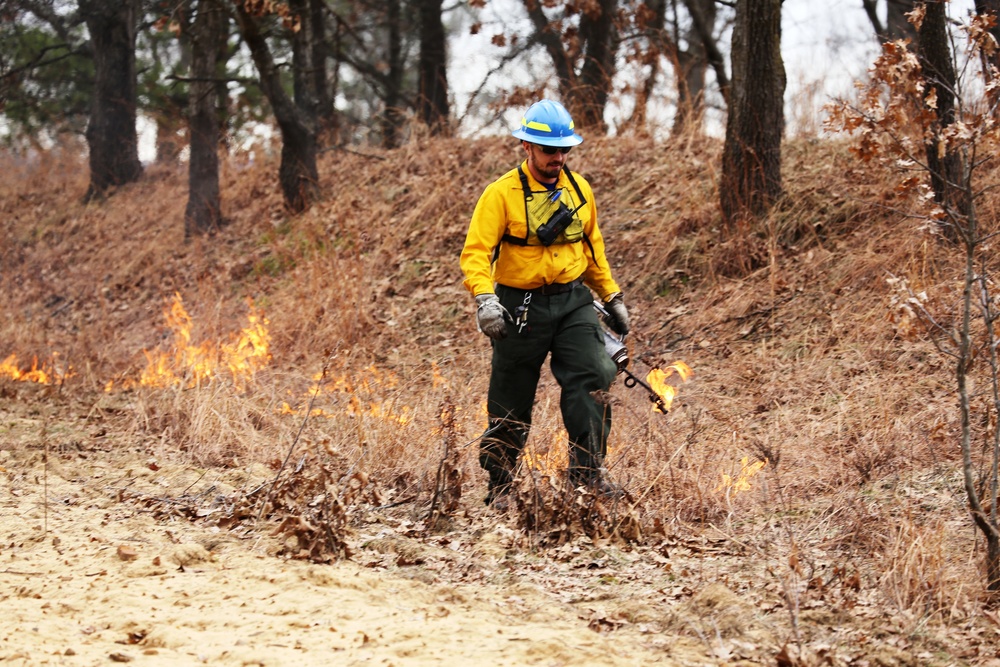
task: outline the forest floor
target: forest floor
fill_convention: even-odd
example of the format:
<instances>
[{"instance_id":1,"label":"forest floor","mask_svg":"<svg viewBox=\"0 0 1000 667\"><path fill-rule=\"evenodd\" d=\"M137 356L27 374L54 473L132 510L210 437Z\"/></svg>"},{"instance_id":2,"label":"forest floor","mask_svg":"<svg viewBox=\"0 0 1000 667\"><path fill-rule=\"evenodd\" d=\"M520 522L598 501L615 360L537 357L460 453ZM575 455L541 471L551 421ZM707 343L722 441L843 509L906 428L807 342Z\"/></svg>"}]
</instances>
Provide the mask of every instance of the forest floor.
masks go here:
<instances>
[{"instance_id":1,"label":"forest floor","mask_svg":"<svg viewBox=\"0 0 1000 667\"><path fill-rule=\"evenodd\" d=\"M6 478L0 518L1 662L13 665L96 665L120 662L155 665L463 665L754 665L758 664L907 665L1000 664L995 654L1000 634L1000 615L984 609L976 622L925 625L908 610L887 609L881 592L822 560L820 544L802 543L800 556L813 570L775 560L765 546L767 527L743 524L735 535L713 528L654 536L632 545L579 537L555 549L530 549L511 517L469 501L446 529L429 534L411 512L362 507L353 517L352 558L324 565L280 556L282 542L271 529L248 522L235 529L219 528L220 502L239 489L267 483L274 473L263 465L231 470L159 461L86 427L88 406L59 398L48 389L21 388L3 407L0 467ZM921 492L931 499L942 493L931 480Z\"/></svg>"},{"instance_id":2,"label":"forest floor","mask_svg":"<svg viewBox=\"0 0 1000 667\"><path fill-rule=\"evenodd\" d=\"M887 179L856 165L842 147L792 144L785 153L789 198L761 228L741 238L719 235L710 142L674 145L669 162L646 141L589 142L575 159L600 194L609 255L634 317L633 371L684 361L694 370L666 415L651 412L643 392L616 383L609 474L629 491L624 499L594 504L585 496L533 496L535 482L556 479L565 457L556 386L547 374L541 383L517 507L503 513L484 506L485 480L475 455L490 355L456 265L468 217L480 189L517 157L507 142L449 140L394 151L391 175L382 160L347 154L324 158L324 200L295 218L283 209L271 161L226 165L222 183L228 225L211 237L185 242L181 235L186 173L158 166L102 204L80 205L84 169L56 162L0 184L0 315L0 467L0 664L7 665L355 665L573 665L1000 666L1000 615L982 587L982 543L968 515L962 482L951 369L901 304L897 279L907 279L944 323L952 317L961 262L904 216L886 216L884 204L902 207ZM239 334L267 340L266 354L248 372L219 364L206 374L176 364L254 349ZM439 179L458 151L479 179ZM989 414L974 426L982 442ZM160 384L140 385L158 368Z\"/></svg>"}]
</instances>

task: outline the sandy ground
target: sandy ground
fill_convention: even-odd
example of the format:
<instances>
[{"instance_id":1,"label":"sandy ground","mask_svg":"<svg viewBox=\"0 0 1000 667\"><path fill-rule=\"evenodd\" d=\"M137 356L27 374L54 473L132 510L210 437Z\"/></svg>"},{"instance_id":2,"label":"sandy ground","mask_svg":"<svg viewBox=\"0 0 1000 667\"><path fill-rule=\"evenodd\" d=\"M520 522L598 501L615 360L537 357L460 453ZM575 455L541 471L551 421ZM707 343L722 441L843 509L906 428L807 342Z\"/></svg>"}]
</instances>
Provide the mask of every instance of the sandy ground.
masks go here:
<instances>
[{"instance_id":1,"label":"sandy ground","mask_svg":"<svg viewBox=\"0 0 1000 667\"><path fill-rule=\"evenodd\" d=\"M236 536L218 528L164 516L135 501L159 486L165 498L191 479L205 483L205 471L164 467L139 458L102 452L51 452L46 466L40 450L14 447L0 444L0 471L5 482L0 492L0 662L6 665L93 665L121 662L155 665L221 664L226 665L626 665L672 664L688 650L693 658L702 651L683 642L666 651L662 637L636 629L605 633L600 630L617 626L594 608L582 615L579 606L563 603L541 588L503 573L502 531L482 536L476 548L442 559L427 555L429 548L413 541L407 558L404 538L384 539L355 559L325 566L275 557L277 541L264 533ZM479 573L467 583L445 581L434 574L434 562Z\"/></svg>"},{"instance_id":2,"label":"sandy ground","mask_svg":"<svg viewBox=\"0 0 1000 667\"><path fill-rule=\"evenodd\" d=\"M770 520L743 522L728 536L715 527L673 535L648 535L641 545L594 543L583 536L556 548L533 549L509 517L484 508L474 487L447 529L431 532L422 527L416 507L359 507L351 518L351 558L328 565L281 557L288 539L273 535L274 523L220 523L219 499L234 498L274 477L271 468L198 468L181 458L157 458L87 423L85 410L40 394L0 404L0 665L106 665L115 661L152 665L542 665L547 666L744 665L887 667L977 665L1000 667L1000 617L988 609L948 624L933 623L887 605L876 574L852 569L850 561L829 559L823 530L786 548Z\"/></svg>"}]
</instances>

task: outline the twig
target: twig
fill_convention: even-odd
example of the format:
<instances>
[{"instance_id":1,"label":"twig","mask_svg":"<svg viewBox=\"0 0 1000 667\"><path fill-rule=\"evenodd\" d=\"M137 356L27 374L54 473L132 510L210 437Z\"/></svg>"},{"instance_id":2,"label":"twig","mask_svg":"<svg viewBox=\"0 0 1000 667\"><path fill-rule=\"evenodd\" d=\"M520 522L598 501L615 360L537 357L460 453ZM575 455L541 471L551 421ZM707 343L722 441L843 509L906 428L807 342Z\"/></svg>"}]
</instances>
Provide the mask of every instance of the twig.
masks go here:
<instances>
[{"instance_id":1,"label":"twig","mask_svg":"<svg viewBox=\"0 0 1000 667\"><path fill-rule=\"evenodd\" d=\"M432 525L436 523L438 516L438 505L443 492L442 488L444 475L444 468L448 458L449 452L449 443L445 437L444 450L436 474L434 491L432 497L430 508L427 516L428 522Z\"/></svg>"},{"instance_id":2,"label":"twig","mask_svg":"<svg viewBox=\"0 0 1000 667\"><path fill-rule=\"evenodd\" d=\"M690 443L687 439L674 453L668 461L662 466L660 471L640 497L637 500L633 505L633 509L639 506L642 500L652 491L659 479L674 461Z\"/></svg>"},{"instance_id":3,"label":"twig","mask_svg":"<svg viewBox=\"0 0 1000 667\"><path fill-rule=\"evenodd\" d=\"M443 408L441 412L441 417L443 436L443 450L435 478L435 485L427 518L429 524L433 529L442 513L439 507L445 492L444 487L447 483L448 474L446 467L451 451L450 447L455 439L454 428L454 410L450 398L446 396ZM446 507L444 511L449 511Z\"/></svg>"},{"instance_id":4,"label":"twig","mask_svg":"<svg viewBox=\"0 0 1000 667\"><path fill-rule=\"evenodd\" d=\"M179 495L183 497L195 484L196 484L206 475L208 471L206 469L198 478L182 491L183 492Z\"/></svg>"},{"instance_id":5,"label":"twig","mask_svg":"<svg viewBox=\"0 0 1000 667\"><path fill-rule=\"evenodd\" d=\"M45 425L43 423L42 432L42 436L44 445L43 478L43 535L48 533L47 523L48 507L48 478L49 446L49 442L46 431Z\"/></svg>"},{"instance_id":6,"label":"twig","mask_svg":"<svg viewBox=\"0 0 1000 667\"><path fill-rule=\"evenodd\" d=\"M414 494L409 496L388 504L381 505L374 508L376 510L382 510L396 507L400 506L417 499L419 494Z\"/></svg>"}]
</instances>

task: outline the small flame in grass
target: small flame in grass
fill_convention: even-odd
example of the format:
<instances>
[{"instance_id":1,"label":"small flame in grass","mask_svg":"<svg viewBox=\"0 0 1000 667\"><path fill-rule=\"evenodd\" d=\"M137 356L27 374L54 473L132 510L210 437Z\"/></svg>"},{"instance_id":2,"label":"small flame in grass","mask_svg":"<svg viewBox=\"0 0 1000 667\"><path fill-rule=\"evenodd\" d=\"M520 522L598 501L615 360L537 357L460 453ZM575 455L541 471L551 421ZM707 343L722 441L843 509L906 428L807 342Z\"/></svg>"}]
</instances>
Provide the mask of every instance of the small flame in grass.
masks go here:
<instances>
[{"instance_id":1,"label":"small flame in grass","mask_svg":"<svg viewBox=\"0 0 1000 667\"><path fill-rule=\"evenodd\" d=\"M725 490L730 491L735 495L752 489L750 480L758 474L765 466L767 462L766 460L761 460L750 463L748 456L741 459L741 469L739 473L735 478L725 473L722 474L723 480L715 490L717 492Z\"/></svg>"},{"instance_id":2,"label":"small flame in grass","mask_svg":"<svg viewBox=\"0 0 1000 667\"><path fill-rule=\"evenodd\" d=\"M551 434L551 439L548 445L533 443L528 444L524 449L522 455L523 464L529 468L544 473L552 474L568 467L568 457L567 444L568 436L565 430L561 429Z\"/></svg>"},{"instance_id":3,"label":"small flame in grass","mask_svg":"<svg viewBox=\"0 0 1000 667\"><path fill-rule=\"evenodd\" d=\"M358 381L344 375L337 377L324 379L324 373L317 373L313 378L314 383L298 402L301 407L292 407L288 402L283 402L279 410L280 414L295 415L303 414L311 399L327 395L335 395L339 394L349 397L344 411L353 416L371 417L380 420L406 425L413 421L410 407L404 406L397 408L394 400L374 400L381 390L395 388L399 382L398 376L370 365ZM315 407L310 411L310 416L333 418L339 414Z\"/></svg>"},{"instance_id":4,"label":"small flame in grass","mask_svg":"<svg viewBox=\"0 0 1000 667\"><path fill-rule=\"evenodd\" d=\"M176 294L164 314L168 326L173 332L173 344L170 350L143 351L147 362L137 381L127 380L122 383L123 388L130 388L136 385L155 388L162 388L181 385L192 387L205 382L210 382L223 373L228 373L236 386L242 388L254 375L270 361L268 323L267 319L250 305L250 311L247 316L248 324L237 334L231 335L229 341L221 343L205 341L197 345L191 344L192 319L185 309L180 294ZM113 381L105 385L105 391L111 391L114 387Z\"/></svg>"},{"instance_id":5,"label":"small flame in grass","mask_svg":"<svg viewBox=\"0 0 1000 667\"><path fill-rule=\"evenodd\" d=\"M684 361L676 361L664 370L655 367L647 374L646 382L663 400L665 408L669 410L677 393L676 388L667 382L670 377L676 373L682 381L687 381L693 374L692 370ZM654 409L658 411L662 411L659 406L655 404Z\"/></svg>"},{"instance_id":6,"label":"small flame in grass","mask_svg":"<svg viewBox=\"0 0 1000 667\"><path fill-rule=\"evenodd\" d=\"M436 362L432 360L432 388L436 389L444 387L444 388L448 388L448 383L442 375Z\"/></svg>"},{"instance_id":7,"label":"small flame in grass","mask_svg":"<svg viewBox=\"0 0 1000 667\"><path fill-rule=\"evenodd\" d=\"M31 368L23 371L19 366L16 354L11 354L0 363L0 378L5 378L17 381L29 382L50 385L67 375L60 376L53 368L54 364L43 364L39 366L37 357L32 360Z\"/></svg>"},{"instance_id":8,"label":"small flame in grass","mask_svg":"<svg viewBox=\"0 0 1000 667\"><path fill-rule=\"evenodd\" d=\"M548 444L534 442L526 445L521 456L524 465L531 469L547 474L553 474L568 467L569 463L569 438L565 429L559 429L552 433ZM618 450L609 443L605 457L605 461L614 459Z\"/></svg>"}]
</instances>

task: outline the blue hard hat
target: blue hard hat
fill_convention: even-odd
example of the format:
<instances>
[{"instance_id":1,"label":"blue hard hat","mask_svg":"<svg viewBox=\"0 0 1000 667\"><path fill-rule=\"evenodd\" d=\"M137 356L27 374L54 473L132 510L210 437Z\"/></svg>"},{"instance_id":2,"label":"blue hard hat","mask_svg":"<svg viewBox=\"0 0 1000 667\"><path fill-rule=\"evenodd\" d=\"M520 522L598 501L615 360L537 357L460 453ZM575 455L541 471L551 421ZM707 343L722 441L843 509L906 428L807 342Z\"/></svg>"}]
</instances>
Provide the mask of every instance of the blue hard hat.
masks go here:
<instances>
[{"instance_id":1,"label":"blue hard hat","mask_svg":"<svg viewBox=\"0 0 1000 667\"><path fill-rule=\"evenodd\" d=\"M563 147L577 146L584 141L581 135L575 133L573 121L569 113L561 103L549 100L542 100L530 106L521 121L520 127L512 132L513 136L519 139L544 146Z\"/></svg>"}]
</instances>

